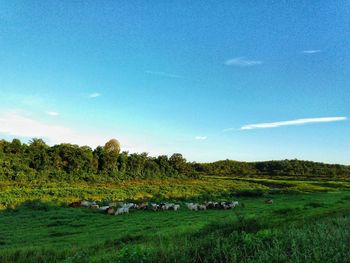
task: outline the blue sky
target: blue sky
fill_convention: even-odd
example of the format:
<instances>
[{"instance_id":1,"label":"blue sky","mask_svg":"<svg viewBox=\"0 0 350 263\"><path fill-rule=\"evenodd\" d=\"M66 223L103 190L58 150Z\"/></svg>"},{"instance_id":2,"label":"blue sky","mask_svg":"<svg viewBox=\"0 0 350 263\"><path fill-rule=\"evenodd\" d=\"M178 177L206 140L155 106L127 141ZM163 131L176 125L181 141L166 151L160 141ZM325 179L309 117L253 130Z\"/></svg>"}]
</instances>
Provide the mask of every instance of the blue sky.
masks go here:
<instances>
[{"instance_id":1,"label":"blue sky","mask_svg":"<svg viewBox=\"0 0 350 263\"><path fill-rule=\"evenodd\" d=\"M123 149L132 152L147 152L153 155L181 152L187 159L197 161L212 161L226 158L247 161L293 158L350 164L350 40L350 2L342 1L214 1L4 1L0 0L0 137L7 139L18 137L25 141L32 137L44 137L49 144L66 142L96 146L114 137L120 140Z\"/></svg>"}]
</instances>

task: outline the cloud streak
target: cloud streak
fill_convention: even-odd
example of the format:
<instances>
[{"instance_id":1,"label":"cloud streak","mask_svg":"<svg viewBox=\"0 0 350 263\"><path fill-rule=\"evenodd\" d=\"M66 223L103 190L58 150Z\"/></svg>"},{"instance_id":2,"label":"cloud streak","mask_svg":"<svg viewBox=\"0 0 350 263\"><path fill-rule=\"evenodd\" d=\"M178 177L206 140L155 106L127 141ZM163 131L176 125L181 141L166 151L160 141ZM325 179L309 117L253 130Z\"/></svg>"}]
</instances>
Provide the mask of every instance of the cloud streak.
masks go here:
<instances>
[{"instance_id":1,"label":"cloud streak","mask_svg":"<svg viewBox=\"0 0 350 263\"><path fill-rule=\"evenodd\" d=\"M101 94L96 92L92 93L87 96L90 98L95 98L101 96Z\"/></svg>"},{"instance_id":2,"label":"cloud streak","mask_svg":"<svg viewBox=\"0 0 350 263\"><path fill-rule=\"evenodd\" d=\"M176 150L169 150L168 144L164 144L158 140L152 142L152 139L148 137L144 137L138 133L135 135L123 135L116 131L105 131L93 129L87 129L80 126L80 128L73 128L63 124L57 124L56 119L49 118L45 121L34 117L29 113L19 110L0 110L0 140L5 134L5 138L18 138L25 142L32 138L41 138L49 145L53 145L63 143L67 143L76 144L82 146L87 145L93 148L95 148L100 145L104 145L110 138L118 138L121 142L121 148L127 150L132 153L139 152L149 152L150 155L155 156L165 154L171 155Z\"/></svg>"},{"instance_id":3,"label":"cloud streak","mask_svg":"<svg viewBox=\"0 0 350 263\"><path fill-rule=\"evenodd\" d=\"M152 71L148 70L144 72L147 74L156 75L164 77L173 78L183 78L179 75L173 74L172 73L168 73L160 71Z\"/></svg>"},{"instance_id":4,"label":"cloud streak","mask_svg":"<svg viewBox=\"0 0 350 263\"><path fill-rule=\"evenodd\" d=\"M103 145L109 138L106 136L98 136L90 134L83 134L65 126L49 124L18 113L19 112L0 112L0 133L16 137L29 138L43 138L50 145L62 143L72 143L80 145L88 145L92 147L95 147L99 145Z\"/></svg>"},{"instance_id":5,"label":"cloud streak","mask_svg":"<svg viewBox=\"0 0 350 263\"><path fill-rule=\"evenodd\" d=\"M60 114L58 112L50 111L46 112L48 115L53 116L57 116Z\"/></svg>"},{"instance_id":6,"label":"cloud streak","mask_svg":"<svg viewBox=\"0 0 350 263\"><path fill-rule=\"evenodd\" d=\"M195 140L206 140L207 138L207 136L195 136Z\"/></svg>"},{"instance_id":7,"label":"cloud streak","mask_svg":"<svg viewBox=\"0 0 350 263\"><path fill-rule=\"evenodd\" d=\"M251 124L245 125L240 128L240 130L264 129L267 128L275 128L285 126L301 125L305 124L318 123L332 122L341 121L347 120L347 117L322 117L318 118L308 118L291 120L287 121L283 121L267 123L263 123Z\"/></svg>"},{"instance_id":8,"label":"cloud streak","mask_svg":"<svg viewBox=\"0 0 350 263\"><path fill-rule=\"evenodd\" d=\"M302 53L307 54L312 54L319 53L322 51L320 50L303 50Z\"/></svg>"},{"instance_id":9,"label":"cloud streak","mask_svg":"<svg viewBox=\"0 0 350 263\"><path fill-rule=\"evenodd\" d=\"M263 64L263 61L255 60L249 60L244 58L246 57L238 57L230 59L226 61L225 60L225 65L230 66L248 67L259 65Z\"/></svg>"}]
</instances>

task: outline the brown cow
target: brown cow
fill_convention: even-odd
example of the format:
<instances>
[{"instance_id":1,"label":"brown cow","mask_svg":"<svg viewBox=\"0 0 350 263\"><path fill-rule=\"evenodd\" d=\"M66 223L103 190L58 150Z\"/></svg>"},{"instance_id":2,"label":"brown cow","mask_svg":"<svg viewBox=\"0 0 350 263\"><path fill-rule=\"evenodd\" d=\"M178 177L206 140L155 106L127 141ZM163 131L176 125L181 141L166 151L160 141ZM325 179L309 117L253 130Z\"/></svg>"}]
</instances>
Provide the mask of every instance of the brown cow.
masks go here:
<instances>
[{"instance_id":1,"label":"brown cow","mask_svg":"<svg viewBox=\"0 0 350 263\"><path fill-rule=\"evenodd\" d=\"M148 204L146 203L141 203L143 204L139 204L138 207L139 210L146 210L148 208Z\"/></svg>"},{"instance_id":2,"label":"brown cow","mask_svg":"<svg viewBox=\"0 0 350 263\"><path fill-rule=\"evenodd\" d=\"M105 212L110 215L112 215L116 212L115 211L113 207L110 207L106 209Z\"/></svg>"},{"instance_id":3,"label":"brown cow","mask_svg":"<svg viewBox=\"0 0 350 263\"><path fill-rule=\"evenodd\" d=\"M264 202L267 204L273 204L273 200L271 199L269 199Z\"/></svg>"},{"instance_id":4,"label":"brown cow","mask_svg":"<svg viewBox=\"0 0 350 263\"><path fill-rule=\"evenodd\" d=\"M73 202L69 204L69 207L75 208L79 208L83 206L82 205L80 201L76 201L78 202Z\"/></svg>"}]
</instances>

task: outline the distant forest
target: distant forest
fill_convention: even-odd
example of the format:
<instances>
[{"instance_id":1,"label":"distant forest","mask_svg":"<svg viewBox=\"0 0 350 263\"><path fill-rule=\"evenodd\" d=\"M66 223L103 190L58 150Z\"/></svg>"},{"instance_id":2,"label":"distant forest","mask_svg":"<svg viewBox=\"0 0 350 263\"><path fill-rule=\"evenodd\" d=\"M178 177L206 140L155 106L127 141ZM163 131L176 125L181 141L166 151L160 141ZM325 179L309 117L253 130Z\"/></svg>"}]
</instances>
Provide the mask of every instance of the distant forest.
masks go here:
<instances>
[{"instance_id":1,"label":"distant forest","mask_svg":"<svg viewBox=\"0 0 350 263\"><path fill-rule=\"evenodd\" d=\"M0 180L25 181L32 181L36 180L45 181L109 181L133 179L163 178L170 177L177 178L182 177L197 178L204 175L227 176L278 176L313 177L350 177L350 166L295 160L290 160L255 162L245 162L226 160L209 163L188 162L181 154L176 153L169 157L165 155L152 157L145 153L136 153L120 152L120 146L118 141L114 139L107 142L104 146L100 146L95 149L89 147L63 143L58 145L49 146L41 139L32 139L27 145L16 138L11 141L0 140Z\"/></svg>"}]
</instances>

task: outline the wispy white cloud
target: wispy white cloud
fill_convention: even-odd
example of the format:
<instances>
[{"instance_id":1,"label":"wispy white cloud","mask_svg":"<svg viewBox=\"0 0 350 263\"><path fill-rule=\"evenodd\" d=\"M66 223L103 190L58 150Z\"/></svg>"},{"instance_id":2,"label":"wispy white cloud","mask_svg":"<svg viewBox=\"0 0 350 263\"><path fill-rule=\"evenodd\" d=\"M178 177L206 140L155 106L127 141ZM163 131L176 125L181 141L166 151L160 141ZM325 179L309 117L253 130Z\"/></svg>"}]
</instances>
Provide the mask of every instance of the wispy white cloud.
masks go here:
<instances>
[{"instance_id":1,"label":"wispy white cloud","mask_svg":"<svg viewBox=\"0 0 350 263\"><path fill-rule=\"evenodd\" d=\"M206 140L207 138L207 136L195 136L195 140Z\"/></svg>"},{"instance_id":2,"label":"wispy white cloud","mask_svg":"<svg viewBox=\"0 0 350 263\"><path fill-rule=\"evenodd\" d=\"M172 73L168 73L160 71L152 71L148 70L144 72L147 74L156 75L164 77L173 78L183 78L179 75L173 74Z\"/></svg>"},{"instance_id":3,"label":"wispy white cloud","mask_svg":"<svg viewBox=\"0 0 350 263\"><path fill-rule=\"evenodd\" d=\"M92 147L95 147L99 145L103 145L110 137L90 134L83 134L65 126L49 124L35 119L22 113L20 113L13 111L9 111L7 112L0 112L0 133L2 133L10 136L26 138L33 138L35 137L42 138L47 141L47 143L52 145L62 143L72 143L80 145L88 145Z\"/></svg>"},{"instance_id":4,"label":"wispy white cloud","mask_svg":"<svg viewBox=\"0 0 350 263\"><path fill-rule=\"evenodd\" d=\"M240 128L240 130L250 130L255 129L270 128L274 128L284 126L298 125L314 123L332 122L341 121L347 120L347 117L322 117L318 118L308 118L291 120L287 121L283 121L267 123L263 123L251 124L245 125Z\"/></svg>"},{"instance_id":5,"label":"wispy white cloud","mask_svg":"<svg viewBox=\"0 0 350 263\"><path fill-rule=\"evenodd\" d=\"M95 98L101 96L101 94L96 92L92 93L87 96L90 98Z\"/></svg>"},{"instance_id":6,"label":"wispy white cloud","mask_svg":"<svg viewBox=\"0 0 350 263\"><path fill-rule=\"evenodd\" d=\"M309 54L319 53L323 51L319 50L303 50L302 53Z\"/></svg>"},{"instance_id":7,"label":"wispy white cloud","mask_svg":"<svg viewBox=\"0 0 350 263\"><path fill-rule=\"evenodd\" d=\"M244 57L237 57L235 58L230 59L226 61L225 60L225 65L230 66L248 67L253 66L259 65L263 63L263 61L257 60L251 60L247 59Z\"/></svg>"},{"instance_id":8,"label":"wispy white cloud","mask_svg":"<svg viewBox=\"0 0 350 263\"><path fill-rule=\"evenodd\" d=\"M46 122L37 118L30 113L20 109L13 110L9 109L0 109L0 138L18 138L25 142L32 138L42 138L50 145L64 143L68 143L80 145L80 146L87 145L94 148L100 145L104 145L110 138L117 138L121 143L122 150L126 150L132 153L148 152L151 156L155 156L165 154L171 155L174 152L179 152L179 149L175 147L171 148L172 146L168 140L163 141L158 138L154 140L152 136L145 135L139 132L135 134L129 133L127 135L123 134L119 131L110 130L108 131L103 130L90 124L90 126L84 126L84 128L73 128L64 124L58 124L57 119L49 118ZM91 127L90 129L86 129L85 127ZM55 120L55 124L51 123Z\"/></svg>"},{"instance_id":9,"label":"wispy white cloud","mask_svg":"<svg viewBox=\"0 0 350 263\"><path fill-rule=\"evenodd\" d=\"M238 130L237 128L225 128L227 129L223 129L222 132L226 132Z\"/></svg>"},{"instance_id":10,"label":"wispy white cloud","mask_svg":"<svg viewBox=\"0 0 350 263\"><path fill-rule=\"evenodd\" d=\"M57 116L60 114L57 112L53 111L50 111L46 112L48 115L53 116Z\"/></svg>"}]
</instances>

